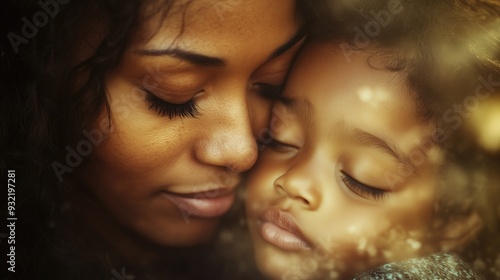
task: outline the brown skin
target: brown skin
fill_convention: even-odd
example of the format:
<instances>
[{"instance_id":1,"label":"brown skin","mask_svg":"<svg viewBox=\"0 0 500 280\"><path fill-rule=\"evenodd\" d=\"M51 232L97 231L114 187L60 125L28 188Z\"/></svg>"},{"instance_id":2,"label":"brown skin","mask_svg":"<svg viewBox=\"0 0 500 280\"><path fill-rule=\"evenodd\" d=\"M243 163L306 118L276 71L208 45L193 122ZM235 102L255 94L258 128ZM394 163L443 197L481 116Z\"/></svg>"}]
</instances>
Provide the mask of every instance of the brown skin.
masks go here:
<instances>
[{"instance_id":1,"label":"brown skin","mask_svg":"<svg viewBox=\"0 0 500 280\"><path fill-rule=\"evenodd\" d=\"M219 218L201 218L191 215L186 218L178 207L162 195L162 191L184 194L206 191L232 191L240 181L240 173L247 170L255 163L257 156L256 136L266 125L269 119L270 101L262 96L260 84L279 85L283 83L291 62L302 41L298 42L276 57L271 57L273 53L296 35L302 24L295 14L295 1L237 1L216 1L196 0L186 6L181 0L176 3L163 22L157 15L143 23L137 34L141 34L125 52L120 66L107 76L108 97L111 109L111 131L107 133L106 139L95 148L87 164L78 171L77 175L96 199L90 204L93 212L102 213L99 218L115 221L145 239L164 246L193 246L209 239L217 226ZM196 117L176 116L170 118L150 109L145 90L149 90L158 98L173 104L184 104L193 98L199 113ZM169 48L175 48L222 60L218 65L201 65L175 56L154 54L153 50L163 50ZM93 128L98 130L108 117L104 109Z\"/></svg>"},{"instance_id":2,"label":"brown skin","mask_svg":"<svg viewBox=\"0 0 500 280\"><path fill-rule=\"evenodd\" d=\"M374 53L369 51L353 54L349 64L340 50L328 43L307 46L298 59L290 75L284 95L295 103L294 107L278 102L273 112L282 112L275 114L271 123L276 141L262 152L250 176L247 189L247 213L258 266L264 274L274 279L306 279L321 270L331 271L341 279L350 279L355 273L388 262L426 254L432 248L427 248L426 236L430 231L436 192L437 167L440 163L439 148L435 145L421 146L432 134L432 125L420 120L412 93L405 84L403 75L372 68L366 61ZM260 218L265 209L276 208L291 215L304 236L310 248L295 250L280 248L265 240L262 234ZM416 174L405 174L400 172L401 163L385 149L365 136L354 136L356 129L391 141L402 153L409 154L419 150L425 158L420 162L413 158ZM359 182L386 192L382 197L377 197L353 187L343 179L342 171ZM389 180L387 174L401 176L399 180Z\"/></svg>"}]
</instances>

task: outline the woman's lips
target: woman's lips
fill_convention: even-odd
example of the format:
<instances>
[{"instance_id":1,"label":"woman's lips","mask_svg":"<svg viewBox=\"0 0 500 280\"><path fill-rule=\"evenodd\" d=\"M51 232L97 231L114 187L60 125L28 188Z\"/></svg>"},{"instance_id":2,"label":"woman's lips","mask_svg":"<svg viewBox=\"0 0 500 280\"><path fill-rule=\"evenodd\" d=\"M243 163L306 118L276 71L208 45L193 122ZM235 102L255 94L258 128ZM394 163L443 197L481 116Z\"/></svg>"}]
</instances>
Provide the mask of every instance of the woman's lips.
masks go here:
<instances>
[{"instance_id":1,"label":"woman's lips","mask_svg":"<svg viewBox=\"0 0 500 280\"><path fill-rule=\"evenodd\" d=\"M293 216L285 212L283 212L275 208L271 208L263 212L261 216L260 233L264 240L284 250L295 251L306 249L310 249L311 247L303 236L295 222Z\"/></svg>"},{"instance_id":2,"label":"woman's lips","mask_svg":"<svg viewBox=\"0 0 500 280\"><path fill-rule=\"evenodd\" d=\"M180 209L182 215L186 218L191 216L205 218L213 218L221 216L229 210L234 202L235 198L235 192L231 189L217 189L212 191L193 193L185 194L168 192L166 191L162 193L164 195Z\"/></svg>"}]
</instances>

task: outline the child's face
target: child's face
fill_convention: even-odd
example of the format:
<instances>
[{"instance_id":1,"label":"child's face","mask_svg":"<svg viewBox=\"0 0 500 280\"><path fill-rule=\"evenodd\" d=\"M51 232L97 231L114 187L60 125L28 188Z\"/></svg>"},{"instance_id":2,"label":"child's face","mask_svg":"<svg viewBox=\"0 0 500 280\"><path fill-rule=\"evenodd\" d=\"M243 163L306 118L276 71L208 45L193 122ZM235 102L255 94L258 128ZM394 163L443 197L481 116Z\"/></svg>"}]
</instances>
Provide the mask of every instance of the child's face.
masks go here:
<instances>
[{"instance_id":1,"label":"child's face","mask_svg":"<svg viewBox=\"0 0 500 280\"><path fill-rule=\"evenodd\" d=\"M417 113L417 105L403 75L371 67L368 62L376 61L377 55L361 52L350 55L351 62L347 61L343 53L328 44L309 45L300 56L292 72L284 94L287 102L278 102L273 110L274 115L270 126L274 139L262 153L249 179L247 194L247 213L258 266L264 274L276 279L306 279L323 270L334 271L329 275L343 278L365 269L385 263L419 255L432 250L424 237L430 232L435 198L436 166L439 160L439 152L431 139L432 125L422 121Z\"/></svg>"}]
</instances>

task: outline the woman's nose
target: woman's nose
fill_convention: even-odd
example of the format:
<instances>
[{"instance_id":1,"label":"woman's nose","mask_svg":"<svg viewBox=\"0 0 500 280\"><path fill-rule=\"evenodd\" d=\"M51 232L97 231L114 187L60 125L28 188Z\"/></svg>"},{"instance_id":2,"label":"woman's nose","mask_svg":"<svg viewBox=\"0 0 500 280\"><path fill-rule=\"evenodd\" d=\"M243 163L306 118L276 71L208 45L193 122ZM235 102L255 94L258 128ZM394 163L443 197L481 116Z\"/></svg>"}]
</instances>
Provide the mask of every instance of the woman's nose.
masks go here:
<instances>
[{"instance_id":1,"label":"woman's nose","mask_svg":"<svg viewBox=\"0 0 500 280\"><path fill-rule=\"evenodd\" d=\"M293 167L284 174L275 180L274 187L277 193L288 197L298 203L304 208L310 210L315 210L320 206L322 199L322 195L320 190L319 181L315 179L317 174L316 174L310 170L298 167Z\"/></svg>"},{"instance_id":2,"label":"woman's nose","mask_svg":"<svg viewBox=\"0 0 500 280\"><path fill-rule=\"evenodd\" d=\"M220 109L217 120L213 120L213 125L207 126L203 138L199 140L195 148L195 153L198 160L206 164L217 166L224 167L235 173L241 173L251 168L256 161L258 154L256 142L252 132L252 127L246 101L244 98L238 102L232 102L231 104Z\"/></svg>"}]
</instances>

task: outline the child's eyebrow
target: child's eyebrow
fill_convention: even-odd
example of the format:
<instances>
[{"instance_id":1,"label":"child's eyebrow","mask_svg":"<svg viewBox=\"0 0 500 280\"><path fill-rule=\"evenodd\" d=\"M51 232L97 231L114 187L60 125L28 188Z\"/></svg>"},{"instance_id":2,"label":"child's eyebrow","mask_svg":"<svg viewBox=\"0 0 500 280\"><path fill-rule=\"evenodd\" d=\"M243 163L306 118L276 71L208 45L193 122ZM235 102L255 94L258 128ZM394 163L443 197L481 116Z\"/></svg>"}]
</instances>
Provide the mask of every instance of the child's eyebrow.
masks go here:
<instances>
[{"instance_id":1,"label":"child's eyebrow","mask_svg":"<svg viewBox=\"0 0 500 280\"><path fill-rule=\"evenodd\" d=\"M365 146L370 146L395 158L398 162L402 164L405 169L403 170L409 170L413 174L417 175L417 169L411 160L409 155L404 152L397 147L394 142L380 135L375 135L360 129L354 128L350 134L349 137L354 143L358 143Z\"/></svg>"},{"instance_id":2,"label":"child's eyebrow","mask_svg":"<svg viewBox=\"0 0 500 280\"><path fill-rule=\"evenodd\" d=\"M403 166L404 170L409 170L413 174L417 175L417 169L411 160L409 155L401 150L395 143L380 133L373 134L361 129L352 127L343 120L338 120L333 123L329 133L329 138L336 137L340 137L347 140L350 143L357 144L374 148L392 157Z\"/></svg>"},{"instance_id":3,"label":"child's eyebrow","mask_svg":"<svg viewBox=\"0 0 500 280\"><path fill-rule=\"evenodd\" d=\"M329 138L336 137L341 137L352 143L372 147L392 157L403 166L404 170L408 170L413 174L417 175L417 169L411 160L409 155L398 148L396 144L381 133L377 133L373 134L361 129L352 127L343 120L338 120L333 123L328 134ZM314 111L314 107L307 97L303 97L298 99L281 96L278 100L290 111L306 121L306 124L311 125L313 124L312 114Z\"/></svg>"}]
</instances>

